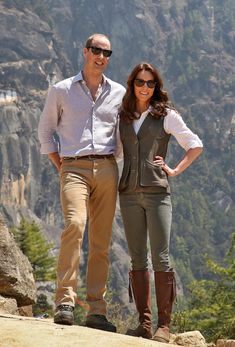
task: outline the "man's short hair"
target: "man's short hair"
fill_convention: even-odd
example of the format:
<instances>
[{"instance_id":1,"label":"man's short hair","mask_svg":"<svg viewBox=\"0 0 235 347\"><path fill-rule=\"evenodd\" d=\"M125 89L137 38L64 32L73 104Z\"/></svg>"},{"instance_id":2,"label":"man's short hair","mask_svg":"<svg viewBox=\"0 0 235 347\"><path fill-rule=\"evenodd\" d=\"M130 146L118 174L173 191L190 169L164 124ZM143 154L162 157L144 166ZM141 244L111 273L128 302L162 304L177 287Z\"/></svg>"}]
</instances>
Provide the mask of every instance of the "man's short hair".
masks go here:
<instances>
[{"instance_id":1,"label":"man's short hair","mask_svg":"<svg viewBox=\"0 0 235 347\"><path fill-rule=\"evenodd\" d=\"M94 37L96 37L96 36L105 38L110 42L109 38L105 35L104 34L94 33L96 34L92 34L87 40L85 44L85 47L88 48L92 45L92 40L93 42Z\"/></svg>"}]
</instances>

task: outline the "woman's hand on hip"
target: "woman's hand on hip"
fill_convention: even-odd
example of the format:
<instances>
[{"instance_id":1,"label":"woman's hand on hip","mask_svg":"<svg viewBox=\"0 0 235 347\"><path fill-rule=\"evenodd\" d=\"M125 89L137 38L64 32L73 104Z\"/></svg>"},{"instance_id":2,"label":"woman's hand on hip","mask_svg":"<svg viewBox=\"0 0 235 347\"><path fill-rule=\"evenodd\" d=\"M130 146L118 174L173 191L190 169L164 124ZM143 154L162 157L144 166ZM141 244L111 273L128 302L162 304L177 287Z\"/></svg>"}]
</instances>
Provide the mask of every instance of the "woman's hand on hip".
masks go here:
<instances>
[{"instance_id":1,"label":"woman's hand on hip","mask_svg":"<svg viewBox=\"0 0 235 347\"><path fill-rule=\"evenodd\" d=\"M175 169L171 169L165 162L163 158L164 157L158 156L156 156L154 162L153 160L154 164L155 164L159 165L168 175L169 176L173 177L177 175L177 173Z\"/></svg>"}]
</instances>

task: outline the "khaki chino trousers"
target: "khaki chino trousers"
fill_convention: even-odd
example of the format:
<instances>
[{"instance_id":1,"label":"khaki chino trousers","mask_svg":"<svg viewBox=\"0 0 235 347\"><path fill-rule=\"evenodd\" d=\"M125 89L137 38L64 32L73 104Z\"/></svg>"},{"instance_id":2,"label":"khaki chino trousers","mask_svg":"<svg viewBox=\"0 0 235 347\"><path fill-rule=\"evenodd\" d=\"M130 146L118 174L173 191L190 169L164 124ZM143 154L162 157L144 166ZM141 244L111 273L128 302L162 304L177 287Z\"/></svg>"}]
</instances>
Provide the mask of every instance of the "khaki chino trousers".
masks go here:
<instances>
[{"instance_id":1,"label":"khaki chino trousers","mask_svg":"<svg viewBox=\"0 0 235 347\"><path fill-rule=\"evenodd\" d=\"M114 157L93 159L89 158L69 159L65 158L62 160L61 175L61 201L65 224L65 228L62 233L60 251L58 260L57 275L56 305L65 304L75 306L77 295L77 282L81 249L85 229L88 221L88 232L89 248L87 270L87 301L89 305L89 309L88 314L99 314L106 315L106 303L104 299L109 267L109 249L112 231L112 225L116 204L118 176L118 169Z\"/></svg>"}]
</instances>

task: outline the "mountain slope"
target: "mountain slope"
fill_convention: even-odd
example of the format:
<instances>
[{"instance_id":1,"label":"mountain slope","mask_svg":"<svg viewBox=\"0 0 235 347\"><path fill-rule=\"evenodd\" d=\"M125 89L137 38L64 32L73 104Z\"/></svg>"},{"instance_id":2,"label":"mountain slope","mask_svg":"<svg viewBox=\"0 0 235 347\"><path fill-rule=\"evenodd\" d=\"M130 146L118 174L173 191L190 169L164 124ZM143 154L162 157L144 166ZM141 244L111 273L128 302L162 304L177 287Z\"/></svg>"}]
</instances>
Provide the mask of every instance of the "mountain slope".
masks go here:
<instances>
[{"instance_id":1,"label":"mountain slope","mask_svg":"<svg viewBox=\"0 0 235 347\"><path fill-rule=\"evenodd\" d=\"M77 73L83 64L82 49L85 39L94 32L102 32L110 36L114 53L111 59L107 75L125 85L128 73L137 62L144 60L150 61L158 67L165 81L165 85L174 103L192 130L198 133L202 139L205 147L202 157L182 175L171 180L174 207L173 214L172 253L175 266L184 284L188 283L191 279L208 276L204 261L204 253L220 262L230 242L230 237L235 225L235 104L234 100L235 72L234 43L235 39L234 0L215 0L145 1L103 0L95 5L92 0L68 0L30 1L12 0L0 2L1 51L0 58L0 179L1 209L11 225L18 223L21 215L35 216L49 225L57 228L56 237L58 248L59 230L62 226L57 172L45 158L40 156L37 135L37 126L49 84ZM116 221L120 229L115 234L111 257L117 269L113 270L111 287L115 288L117 283L116 272L122 273L124 291L127 286L126 273L129 263L118 211ZM173 166L184 153L172 139L168 162ZM53 239L56 233L48 232L48 238ZM125 256L118 254L121 247ZM121 232L121 239L116 237Z\"/></svg>"}]
</instances>

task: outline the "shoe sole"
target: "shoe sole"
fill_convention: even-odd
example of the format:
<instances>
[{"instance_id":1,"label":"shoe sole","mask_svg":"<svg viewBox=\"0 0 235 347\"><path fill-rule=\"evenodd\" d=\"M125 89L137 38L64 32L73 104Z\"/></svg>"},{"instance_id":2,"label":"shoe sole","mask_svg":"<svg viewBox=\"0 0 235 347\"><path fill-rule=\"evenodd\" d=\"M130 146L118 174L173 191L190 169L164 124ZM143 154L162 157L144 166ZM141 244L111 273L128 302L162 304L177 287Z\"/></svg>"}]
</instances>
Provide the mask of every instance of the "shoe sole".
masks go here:
<instances>
[{"instance_id":1,"label":"shoe sole","mask_svg":"<svg viewBox=\"0 0 235 347\"><path fill-rule=\"evenodd\" d=\"M74 317L62 315L62 316L57 315L59 316L56 317L55 315L54 319L54 323L56 324L69 325L73 325L74 323Z\"/></svg>"},{"instance_id":2,"label":"shoe sole","mask_svg":"<svg viewBox=\"0 0 235 347\"><path fill-rule=\"evenodd\" d=\"M72 325L75 323L67 320L65 320L61 321L63 320L58 321L54 320L55 325L56 324L65 325Z\"/></svg>"},{"instance_id":3,"label":"shoe sole","mask_svg":"<svg viewBox=\"0 0 235 347\"><path fill-rule=\"evenodd\" d=\"M86 327L94 329L106 331L111 332L116 332L117 330L113 328L110 328L110 329L106 327L98 326L94 326L87 324L85 324L85 328Z\"/></svg>"},{"instance_id":4,"label":"shoe sole","mask_svg":"<svg viewBox=\"0 0 235 347\"><path fill-rule=\"evenodd\" d=\"M136 337L142 337L142 338L151 340L152 339L152 335L137 334L130 332L126 332L125 336L126 335Z\"/></svg>"},{"instance_id":5,"label":"shoe sole","mask_svg":"<svg viewBox=\"0 0 235 347\"><path fill-rule=\"evenodd\" d=\"M141 337L147 339L152 339L153 335L150 333L145 332L144 334L144 331L141 335L141 333L137 334L135 330L131 329L128 329L125 335L137 337Z\"/></svg>"},{"instance_id":6,"label":"shoe sole","mask_svg":"<svg viewBox=\"0 0 235 347\"><path fill-rule=\"evenodd\" d=\"M152 340L159 342L165 343L169 343L169 340L159 337L153 337Z\"/></svg>"}]
</instances>

